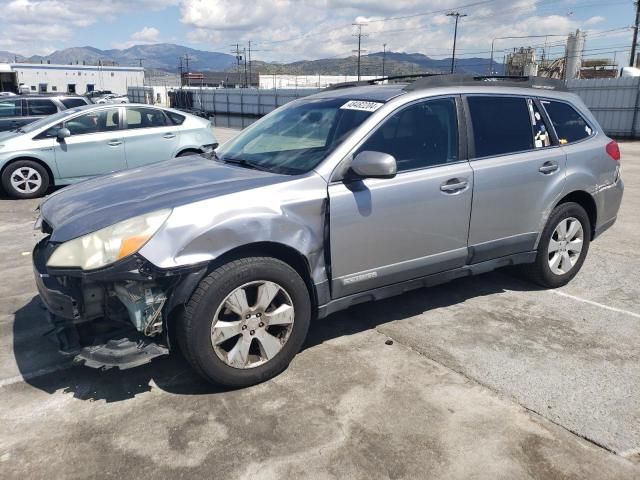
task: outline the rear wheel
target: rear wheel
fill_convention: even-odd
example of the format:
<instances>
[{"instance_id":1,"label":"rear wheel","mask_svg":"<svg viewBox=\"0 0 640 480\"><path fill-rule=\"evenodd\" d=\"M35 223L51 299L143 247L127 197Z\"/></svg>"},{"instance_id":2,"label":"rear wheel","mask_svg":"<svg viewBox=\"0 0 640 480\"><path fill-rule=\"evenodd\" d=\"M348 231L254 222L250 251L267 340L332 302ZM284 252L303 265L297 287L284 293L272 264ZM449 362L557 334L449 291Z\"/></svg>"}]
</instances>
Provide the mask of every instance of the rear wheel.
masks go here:
<instances>
[{"instance_id":1,"label":"rear wheel","mask_svg":"<svg viewBox=\"0 0 640 480\"><path fill-rule=\"evenodd\" d=\"M543 232L538 246L537 255L535 263L525 266L525 272L530 279L542 286L549 288L556 288L567 284L581 269L589 249L591 228L589 218L583 207L576 203L570 202L559 205L553 210Z\"/></svg>"},{"instance_id":2,"label":"rear wheel","mask_svg":"<svg viewBox=\"0 0 640 480\"><path fill-rule=\"evenodd\" d=\"M27 199L40 197L44 195L49 186L50 180L49 176L45 168L37 162L30 160L19 160L9 165L4 171L2 175L2 184L5 191L11 196L15 198Z\"/></svg>"},{"instance_id":3,"label":"rear wheel","mask_svg":"<svg viewBox=\"0 0 640 480\"><path fill-rule=\"evenodd\" d=\"M181 349L189 362L199 374L209 381L231 387L243 387L259 383L273 377L285 369L302 346L308 330L311 314L311 306L308 291L304 281L294 269L279 260L266 257L251 257L231 262L215 270L201 282L187 305L183 319L177 333Z\"/></svg>"}]
</instances>

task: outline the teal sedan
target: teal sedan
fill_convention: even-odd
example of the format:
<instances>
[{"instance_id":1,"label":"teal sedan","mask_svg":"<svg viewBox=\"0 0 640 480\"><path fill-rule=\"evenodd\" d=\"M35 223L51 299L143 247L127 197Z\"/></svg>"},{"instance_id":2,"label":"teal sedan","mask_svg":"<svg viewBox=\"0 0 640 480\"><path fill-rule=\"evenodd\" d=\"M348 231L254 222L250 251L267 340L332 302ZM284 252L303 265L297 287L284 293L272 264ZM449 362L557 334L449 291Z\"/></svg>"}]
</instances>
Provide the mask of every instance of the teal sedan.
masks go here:
<instances>
[{"instance_id":1,"label":"teal sedan","mask_svg":"<svg viewBox=\"0 0 640 480\"><path fill-rule=\"evenodd\" d=\"M177 157L211 152L217 145L211 124L208 120L171 109L141 104L107 105L84 106L63 111L14 130L0 133L0 177L3 190L13 198L36 198L44 195L49 187L72 184L94 176L163 161Z\"/></svg>"}]
</instances>

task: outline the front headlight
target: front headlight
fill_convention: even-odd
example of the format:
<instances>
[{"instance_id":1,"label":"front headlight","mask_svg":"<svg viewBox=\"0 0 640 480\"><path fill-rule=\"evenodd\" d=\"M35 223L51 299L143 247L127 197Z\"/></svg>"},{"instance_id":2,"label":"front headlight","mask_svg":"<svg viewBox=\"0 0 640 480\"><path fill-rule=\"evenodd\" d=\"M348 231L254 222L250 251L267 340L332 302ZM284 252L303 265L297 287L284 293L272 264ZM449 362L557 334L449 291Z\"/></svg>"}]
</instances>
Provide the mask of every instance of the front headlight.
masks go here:
<instances>
[{"instance_id":1,"label":"front headlight","mask_svg":"<svg viewBox=\"0 0 640 480\"><path fill-rule=\"evenodd\" d=\"M48 261L46 266L59 268L70 267L81 267L84 271L103 267L129 256L140 250L162 226L172 212L169 208L159 211L132 218L64 243L55 250Z\"/></svg>"}]
</instances>

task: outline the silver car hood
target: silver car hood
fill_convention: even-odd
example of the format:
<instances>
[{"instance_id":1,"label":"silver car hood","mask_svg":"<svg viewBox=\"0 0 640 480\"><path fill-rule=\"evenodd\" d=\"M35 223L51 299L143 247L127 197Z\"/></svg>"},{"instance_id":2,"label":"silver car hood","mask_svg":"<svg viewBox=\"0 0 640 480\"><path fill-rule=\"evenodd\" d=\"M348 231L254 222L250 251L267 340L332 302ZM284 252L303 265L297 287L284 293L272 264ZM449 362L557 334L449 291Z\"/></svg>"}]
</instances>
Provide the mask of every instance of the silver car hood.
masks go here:
<instances>
[{"instance_id":1,"label":"silver car hood","mask_svg":"<svg viewBox=\"0 0 640 480\"><path fill-rule=\"evenodd\" d=\"M184 157L139 168L121 171L82 182L58 191L45 200L40 207L42 217L53 230L51 241L62 242L84 235L132 217L166 208L171 208L215 197L290 180L291 176L270 173L222 163L198 156Z\"/></svg>"}]
</instances>

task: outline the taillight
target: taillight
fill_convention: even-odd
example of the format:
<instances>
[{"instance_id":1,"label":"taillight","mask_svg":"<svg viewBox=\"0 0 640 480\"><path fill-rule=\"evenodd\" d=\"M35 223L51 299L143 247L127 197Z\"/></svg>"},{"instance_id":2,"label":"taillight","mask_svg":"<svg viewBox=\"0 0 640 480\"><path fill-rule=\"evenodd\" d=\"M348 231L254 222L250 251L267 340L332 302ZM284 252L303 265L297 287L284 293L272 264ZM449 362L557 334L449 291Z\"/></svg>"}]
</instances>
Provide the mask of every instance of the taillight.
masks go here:
<instances>
[{"instance_id":1,"label":"taillight","mask_svg":"<svg viewBox=\"0 0 640 480\"><path fill-rule=\"evenodd\" d=\"M611 141L611 142L607 144L606 149L607 154L615 161L619 161L621 157L620 150L618 145L615 141Z\"/></svg>"}]
</instances>

